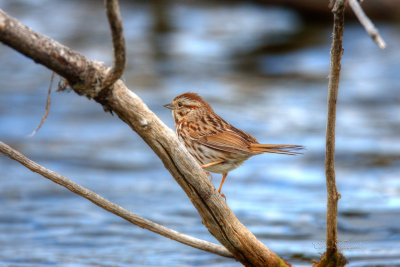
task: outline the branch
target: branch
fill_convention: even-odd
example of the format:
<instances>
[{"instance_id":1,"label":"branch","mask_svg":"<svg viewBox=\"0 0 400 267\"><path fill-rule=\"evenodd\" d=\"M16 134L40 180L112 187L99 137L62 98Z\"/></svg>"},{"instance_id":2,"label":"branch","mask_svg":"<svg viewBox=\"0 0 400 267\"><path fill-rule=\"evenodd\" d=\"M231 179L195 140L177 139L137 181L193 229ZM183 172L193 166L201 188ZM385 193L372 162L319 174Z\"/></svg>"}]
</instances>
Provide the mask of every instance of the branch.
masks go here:
<instances>
[{"instance_id":1,"label":"branch","mask_svg":"<svg viewBox=\"0 0 400 267\"><path fill-rule=\"evenodd\" d=\"M119 80L110 86L110 90L103 90L98 92L93 88L107 75L107 69L102 63L91 61L79 54L47 37L35 32L0 10L0 41L6 44L38 62L55 71L61 76L65 77L73 90L77 93L94 99L101 104L114 112L135 131L140 135L159 157L177 182L186 193L201 216L205 225L211 234L226 248L232 253L235 259L247 266L286 266L283 260L271 251L252 234L236 217L219 194L199 165L178 140L174 132L170 129L144 104L140 98L127 88L123 82Z\"/></svg>"},{"instance_id":2,"label":"branch","mask_svg":"<svg viewBox=\"0 0 400 267\"><path fill-rule=\"evenodd\" d=\"M336 107L340 77L341 63L341 59L343 52L344 11L346 0L336 0L336 1L332 10L334 17L333 37L331 49L331 58L328 91L328 110L326 132L326 144L325 165L327 192L327 205L326 228L326 252L317 266L344 266L345 262L344 257L338 252L337 245L337 207L340 196L337 190L335 178L335 133L336 111Z\"/></svg>"},{"instance_id":3,"label":"branch","mask_svg":"<svg viewBox=\"0 0 400 267\"><path fill-rule=\"evenodd\" d=\"M125 67L126 63L125 42L123 32L122 20L120 15L119 10L118 0L105 0L106 10L107 16L110 26L114 51L114 60L112 68L109 71L103 83L102 89L107 88L111 85L115 83L123 74Z\"/></svg>"},{"instance_id":4,"label":"branch","mask_svg":"<svg viewBox=\"0 0 400 267\"><path fill-rule=\"evenodd\" d=\"M344 14L344 5L346 0L337 0L333 8L334 18L334 23L333 38L331 50L331 60L329 80L328 91L328 113L327 121L325 166L326 170L326 179L328 196L327 217L327 250L328 254L333 254L337 253L337 203L340 196L337 191L335 176L335 133L336 111L336 106L337 100L341 66L341 59L343 52L343 46Z\"/></svg>"},{"instance_id":5,"label":"branch","mask_svg":"<svg viewBox=\"0 0 400 267\"><path fill-rule=\"evenodd\" d=\"M369 36L370 36L381 49L385 49L386 48L386 44L385 42L380 35L377 29L369 18L367 17L359 3L358 0L349 0L349 4L356 16L360 22L364 27Z\"/></svg>"},{"instance_id":6,"label":"branch","mask_svg":"<svg viewBox=\"0 0 400 267\"><path fill-rule=\"evenodd\" d=\"M54 182L66 188L72 192L81 196L89 200L98 206L132 223L138 226L171 239L190 246L226 257L233 257L231 253L221 246L213 243L195 238L178 232L146 219L127 210L118 205L117 205L84 187L77 184L65 177L38 164L12 148L6 144L0 141L0 152L12 159L17 161L32 171L37 173Z\"/></svg>"}]
</instances>

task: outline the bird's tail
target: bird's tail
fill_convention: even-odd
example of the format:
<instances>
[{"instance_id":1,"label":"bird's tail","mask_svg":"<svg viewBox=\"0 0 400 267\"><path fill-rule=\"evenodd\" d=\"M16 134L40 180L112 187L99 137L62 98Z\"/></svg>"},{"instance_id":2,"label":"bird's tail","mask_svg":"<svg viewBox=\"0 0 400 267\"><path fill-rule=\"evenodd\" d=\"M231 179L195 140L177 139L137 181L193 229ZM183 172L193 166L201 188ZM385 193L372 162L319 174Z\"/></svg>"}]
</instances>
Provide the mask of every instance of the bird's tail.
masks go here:
<instances>
[{"instance_id":1,"label":"bird's tail","mask_svg":"<svg viewBox=\"0 0 400 267\"><path fill-rule=\"evenodd\" d=\"M297 145L283 145L263 144L251 144L250 146L250 150L255 153L273 153L277 154L296 155L301 154L303 153L297 151L302 150L305 148L303 146Z\"/></svg>"}]
</instances>

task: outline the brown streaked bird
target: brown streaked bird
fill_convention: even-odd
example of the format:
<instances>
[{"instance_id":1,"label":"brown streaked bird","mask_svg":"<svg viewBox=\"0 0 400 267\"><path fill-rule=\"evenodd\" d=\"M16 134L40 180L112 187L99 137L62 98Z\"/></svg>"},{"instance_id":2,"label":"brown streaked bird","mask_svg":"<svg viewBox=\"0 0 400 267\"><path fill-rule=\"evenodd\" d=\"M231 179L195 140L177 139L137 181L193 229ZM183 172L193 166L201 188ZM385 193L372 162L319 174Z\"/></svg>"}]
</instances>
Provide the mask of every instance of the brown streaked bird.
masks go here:
<instances>
[{"instance_id":1,"label":"brown streaked bird","mask_svg":"<svg viewBox=\"0 0 400 267\"><path fill-rule=\"evenodd\" d=\"M228 172L238 167L251 156L266 153L293 155L299 154L297 151L304 148L298 145L285 145L261 144L251 135L243 131L236 128L216 114L209 104L204 101L198 94L189 92L175 97L172 103L163 106L172 110L172 114L175 122L175 129L179 139L186 147L189 152L200 164L203 169L210 172L224 174L218 191L221 195L222 186L227 176Z\"/></svg>"}]
</instances>

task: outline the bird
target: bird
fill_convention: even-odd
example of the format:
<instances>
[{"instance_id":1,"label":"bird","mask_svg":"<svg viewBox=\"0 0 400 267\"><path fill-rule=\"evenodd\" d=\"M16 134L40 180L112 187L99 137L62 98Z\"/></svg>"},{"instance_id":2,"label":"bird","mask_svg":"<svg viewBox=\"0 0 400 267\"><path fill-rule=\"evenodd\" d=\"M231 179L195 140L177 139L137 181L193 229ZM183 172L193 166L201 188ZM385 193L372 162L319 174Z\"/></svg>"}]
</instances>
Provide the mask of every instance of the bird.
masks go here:
<instances>
[{"instance_id":1,"label":"bird","mask_svg":"<svg viewBox=\"0 0 400 267\"><path fill-rule=\"evenodd\" d=\"M237 168L250 157L264 153L270 153L290 155L302 154L298 151L305 148L299 145L260 144L255 137L246 132L235 127L216 114L210 105L200 96L196 93L188 92L175 97L171 103L163 106L171 110L175 125L175 130L179 140L207 173L211 176L209 172L222 174L222 179L217 192L226 199L225 195L221 193L222 187L229 172Z\"/></svg>"}]
</instances>

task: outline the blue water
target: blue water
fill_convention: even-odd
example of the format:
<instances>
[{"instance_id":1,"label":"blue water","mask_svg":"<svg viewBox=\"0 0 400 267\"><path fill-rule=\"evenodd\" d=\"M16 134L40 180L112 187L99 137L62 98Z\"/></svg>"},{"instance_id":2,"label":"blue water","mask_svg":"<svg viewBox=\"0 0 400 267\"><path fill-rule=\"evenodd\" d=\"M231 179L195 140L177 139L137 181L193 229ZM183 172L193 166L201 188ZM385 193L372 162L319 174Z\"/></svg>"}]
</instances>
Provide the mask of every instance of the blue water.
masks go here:
<instances>
[{"instance_id":1,"label":"blue water","mask_svg":"<svg viewBox=\"0 0 400 267\"><path fill-rule=\"evenodd\" d=\"M250 159L241 167L231 172L223 189L228 204L242 222L273 251L297 266L309 266L311 260L318 260L325 249L325 227L326 195L324 171L324 152L331 24L304 22L296 12L282 8L262 7L250 4L214 5L195 2L171 4L166 13L170 31L154 32L154 9L146 3L122 2L121 6L127 43L128 63L124 81L169 127L173 127L171 113L161 106L171 101L172 97L187 91L197 92L205 98L223 118L257 137L260 142L304 145L308 148L302 156L261 155ZM40 164L59 173L140 215L181 232L217 243L204 227L199 216L184 193L148 146L119 119L104 112L99 105L73 93L53 93L50 114L45 124L34 137L27 137L36 127L43 115L51 72L4 45L0 45L0 140L9 144ZM348 266L400 266L400 144L399 140L400 115L400 30L398 25L378 22L378 26L389 47L384 51L380 51L356 22L347 22L345 27L343 64L337 111L336 167L338 189L341 194L338 219L339 247L350 262ZM234 261L185 246L132 225L0 155L0 266L241 266ZM0 7L35 30L45 34L93 59L112 64L112 52L108 26L102 3L98 1L3 1ZM212 180L217 186L222 178L215 173Z\"/></svg>"}]
</instances>

